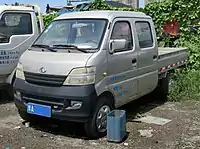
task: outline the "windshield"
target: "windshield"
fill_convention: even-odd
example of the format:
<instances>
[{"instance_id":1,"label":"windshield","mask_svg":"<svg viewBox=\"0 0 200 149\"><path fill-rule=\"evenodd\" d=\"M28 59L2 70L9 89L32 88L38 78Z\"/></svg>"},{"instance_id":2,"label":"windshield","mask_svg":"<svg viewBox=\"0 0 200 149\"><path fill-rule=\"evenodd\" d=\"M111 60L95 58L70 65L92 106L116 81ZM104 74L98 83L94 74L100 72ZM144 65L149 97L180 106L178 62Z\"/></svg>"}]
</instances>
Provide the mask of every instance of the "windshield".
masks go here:
<instances>
[{"instance_id":1,"label":"windshield","mask_svg":"<svg viewBox=\"0 0 200 149\"><path fill-rule=\"evenodd\" d=\"M64 46L71 45L78 47L76 48L83 49L92 50L97 49L100 45L100 43L104 34L105 29L107 22L106 20L100 19L76 19L71 20L69 19L67 20L60 20L52 22L44 31L36 41L33 45L49 45L47 46L52 47L55 45L66 45Z\"/></svg>"}]
</instances>

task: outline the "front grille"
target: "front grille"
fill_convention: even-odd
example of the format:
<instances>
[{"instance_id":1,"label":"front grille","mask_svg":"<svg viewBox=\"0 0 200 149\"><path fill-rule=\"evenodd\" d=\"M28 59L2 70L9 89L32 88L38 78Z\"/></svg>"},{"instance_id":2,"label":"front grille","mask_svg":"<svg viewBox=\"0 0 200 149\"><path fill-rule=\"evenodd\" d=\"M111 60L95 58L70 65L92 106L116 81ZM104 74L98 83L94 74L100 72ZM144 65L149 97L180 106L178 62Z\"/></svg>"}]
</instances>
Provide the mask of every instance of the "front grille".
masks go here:
<instances>
[{"instance_id":1,"label":"front grille","mask_svg":"<svg viewBox=\"0 0 200 149\"><path fill-rule=\"evenodd\" d=\"M68 102L70 101L63 99L65 98L59 98L47 97L35 95L22 93L24 94L22 94L22 98L26 103L33 102L31 103L42 104L52 106L57 106L58 108L62 108L68 106L69 104Z\"/></svg>"},{"instance_id":2,"label":"front grille","mask_svg":"<svg viewBox=\"0 0 200 149\"><path fill-rule=\"evenodd\" d=\"M62 86L62 85L66 78L66 76L51 75L43 74L32 73L28 72L24 72L25 76L25 80L29 83L40 85L53 86Z\"/></svg>"}]
</instances>

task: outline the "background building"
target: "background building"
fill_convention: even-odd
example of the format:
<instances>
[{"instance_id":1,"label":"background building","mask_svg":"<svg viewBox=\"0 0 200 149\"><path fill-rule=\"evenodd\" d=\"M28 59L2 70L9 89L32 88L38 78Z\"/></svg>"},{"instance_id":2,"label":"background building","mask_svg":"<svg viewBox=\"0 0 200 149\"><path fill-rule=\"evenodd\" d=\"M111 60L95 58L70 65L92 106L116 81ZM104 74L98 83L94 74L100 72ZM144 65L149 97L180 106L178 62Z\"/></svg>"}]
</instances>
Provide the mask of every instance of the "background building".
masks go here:
<instances>
[{"instance_id":1,"label":"background building","mask_svg":"<svg viewBox=\"0 0 200 149\"><path fill-rule=\"evenodd\" d=\"M139 7L139 0L112 0L115 1L126 4L126 5L130 5L130 6L135 8Z\"/></svg>"},{"instance_id":2,"label":"background building","mask_svg":"<svg viewBox=\"0 0 200 149\"><path fill-rule=\"evenodd\" d=\"M140 6L140 2L142 1L144 5L145 5L151 2L155 2L158 1L156 2L161 1L163 0L115 0L117 1L131 6L135 8L138 8Z\"/></svg>"}]
</instances>

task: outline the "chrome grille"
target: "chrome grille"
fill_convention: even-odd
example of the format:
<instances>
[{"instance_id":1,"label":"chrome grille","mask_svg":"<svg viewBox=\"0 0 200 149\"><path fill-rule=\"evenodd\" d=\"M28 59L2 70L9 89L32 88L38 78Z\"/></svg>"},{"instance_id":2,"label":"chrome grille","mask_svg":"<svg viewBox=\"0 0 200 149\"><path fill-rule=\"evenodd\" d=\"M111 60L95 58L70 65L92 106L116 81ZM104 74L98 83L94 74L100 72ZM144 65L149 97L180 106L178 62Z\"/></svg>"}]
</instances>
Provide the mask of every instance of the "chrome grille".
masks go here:
<instances>
[{"instance_id":1,"label":"chrome grille","mask_svg":"<svg viewBox=\"0 0 200 149\"><path fill-rule=\"evenodd\" d=\"M25 79L28 83L40 85L53 86L62 86L62 85L66 78L66 76L51 75L45 74L41 74L26 72L24 72L25 76Z\"/></svg>"}]
</instances>

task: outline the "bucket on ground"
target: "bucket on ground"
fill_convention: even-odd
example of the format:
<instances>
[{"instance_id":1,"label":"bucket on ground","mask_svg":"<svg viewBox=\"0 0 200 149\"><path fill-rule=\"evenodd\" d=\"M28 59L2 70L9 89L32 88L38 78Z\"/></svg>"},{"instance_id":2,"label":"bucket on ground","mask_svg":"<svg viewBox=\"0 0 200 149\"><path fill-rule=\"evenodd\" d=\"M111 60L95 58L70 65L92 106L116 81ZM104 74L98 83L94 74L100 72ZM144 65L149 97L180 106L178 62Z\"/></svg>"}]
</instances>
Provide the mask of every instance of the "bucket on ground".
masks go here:
<instances>
[{"instance_id":1,"label":"bucket on ground","mask_svg":"<svg viewBox=\"0 0 200 149\"><path fill-rule=\"evenodd\" d=\"M123 110L114 110L109 113L108 112L107 119L107 140L110 142L121 142L126 135L126 112Z\"/></svg>"}]
</instances>

